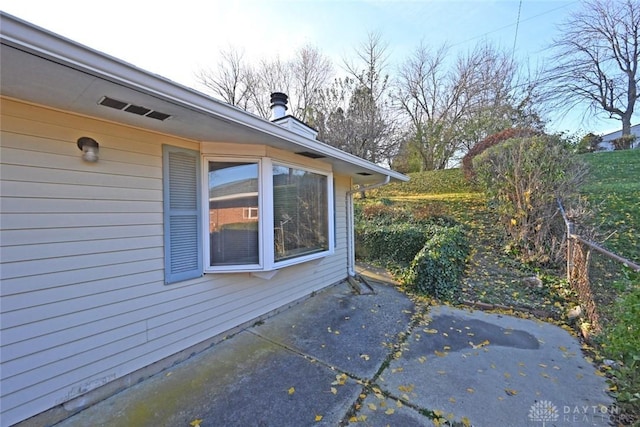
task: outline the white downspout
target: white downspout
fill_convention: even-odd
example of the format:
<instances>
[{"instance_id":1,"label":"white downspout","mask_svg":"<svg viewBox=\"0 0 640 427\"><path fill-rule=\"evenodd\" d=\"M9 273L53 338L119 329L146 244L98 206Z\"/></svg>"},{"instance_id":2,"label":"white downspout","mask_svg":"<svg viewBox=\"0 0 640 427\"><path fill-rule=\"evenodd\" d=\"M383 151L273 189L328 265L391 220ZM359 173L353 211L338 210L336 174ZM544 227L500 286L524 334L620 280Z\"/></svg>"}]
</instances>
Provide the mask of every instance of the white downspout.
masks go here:
<instances>
[{"instance_id":1,"label":"white downspout","mask_svg":"<svg viewBox=\"0 0 640 427\"><path fill-rule=\"evenodd\" d=\"M346 192L346 201L347 241L348 263L348 274L351 278L356 276L355 268L355 234L354 211L354 206L353 195L357 192L365 192L388 184L391 180L391 176L387 175L384 181L379 183L373 184L369 186L361 187Z\"/></svg>"}]
</instances>

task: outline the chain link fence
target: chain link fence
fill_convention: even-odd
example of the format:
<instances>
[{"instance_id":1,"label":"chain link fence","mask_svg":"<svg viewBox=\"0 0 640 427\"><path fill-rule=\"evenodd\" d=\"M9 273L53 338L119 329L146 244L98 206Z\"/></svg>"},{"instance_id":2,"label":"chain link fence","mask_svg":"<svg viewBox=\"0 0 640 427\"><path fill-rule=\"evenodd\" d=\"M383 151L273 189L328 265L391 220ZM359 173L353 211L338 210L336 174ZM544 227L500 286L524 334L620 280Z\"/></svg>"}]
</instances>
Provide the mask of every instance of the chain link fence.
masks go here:
<instances>
[{"instance_id":1,"label":"chain link fence","mask_svg":"<svg viewBox=\"0 0 640 427\"><path fill-rule=\"evenodd\" d=\"M603 266L613 262L620 263L635 271L640 271L640 266L627 259L607 250L597 243L575 234L575 226L568 218L562 203L558 200L558 205L566 227L567 249L567 279L570 285L577 294L583 312L590 324L590 333L600 333L601 327L600 314L598 310L598 301L593 286L603 286L606 279L606 270ZM593 277L599 278L594 284Z\"/></svg>"}]
</instances>

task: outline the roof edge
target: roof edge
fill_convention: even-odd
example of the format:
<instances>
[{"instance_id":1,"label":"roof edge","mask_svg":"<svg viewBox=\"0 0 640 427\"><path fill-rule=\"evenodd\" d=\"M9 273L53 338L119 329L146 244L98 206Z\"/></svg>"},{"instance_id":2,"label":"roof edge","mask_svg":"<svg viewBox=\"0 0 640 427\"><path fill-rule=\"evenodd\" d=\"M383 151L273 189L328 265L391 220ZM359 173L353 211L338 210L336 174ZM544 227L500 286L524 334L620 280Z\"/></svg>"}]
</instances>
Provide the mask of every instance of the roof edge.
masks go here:
<instances>
[{"instance_id":1,"label":"roof edge","mask_svg":"<svg viewBox=\"0 0 640 427\"><path fill-rule=\"evenodd\" d=\"M374 173L389 177L398 181L408 181L409 177L400 173L373 163L317 140L312 140L230 104L226 103L186 86L84 45L28 22L0 10L0 42L58 62L119 84L196 111L291 142L305 149L317 151L327 157L346 162Z\"/></svg>"}]
</instances>

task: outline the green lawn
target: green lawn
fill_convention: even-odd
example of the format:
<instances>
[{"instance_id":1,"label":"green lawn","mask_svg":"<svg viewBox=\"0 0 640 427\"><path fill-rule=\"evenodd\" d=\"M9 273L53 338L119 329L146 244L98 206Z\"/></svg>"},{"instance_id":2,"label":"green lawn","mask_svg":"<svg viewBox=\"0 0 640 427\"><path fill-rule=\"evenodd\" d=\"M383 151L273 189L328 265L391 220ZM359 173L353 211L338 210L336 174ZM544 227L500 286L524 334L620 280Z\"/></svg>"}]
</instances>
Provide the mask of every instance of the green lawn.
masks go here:
<instances>
[{"instance_id":1,"label":"green lawn","mask_svg":"<svg viewBox=\"0 0 640 427\"><path fill-rule=\"evenodd\" d=\"M575 295L566 283L562 266L552 270L542 271L522 264L504 250L503 231L494 212L489 208L486 197L467 183L459 169L412 174L410 183L388 185L366 195L367 199L357 202L391 204L421 217L434 216L449 216L468 226L472 252L463 283L462 300L533 309L538 316L545 313L562 318L569 307L576 303ZM612 358L624 357L627 363L614 373L608 373L622 412L619 421L640 426L640 357L637 353L636 343L640 342L637 323L639 275L627 272L620 263L609 260L596 252L592 252L590 274L592 291L597 302L601 321L607 332L596 338L596 343L604 339L605 347L592 348L596 356L600 353L612 353L611 344L621 349L626 355L608 355ZM589 227L596 230L597 242L623 257L640 264L640 149L581 155L590 166L586 184L579 190L592 211ZM526 278L536 274L542 278L543 287L527 285Z\"/></svg>"},{"instance_id":2,"label":"green lawn","mask_svg":"<svg viewBox=\"0 0 640 427\"><path fill-rule=\"evenodd\" d=\"M359 203L375 203L385 199L391 200L395 206L409 210L422 217L429 216L448 216L468 226L471 251L471 256L465 273L461 300L528 309L558 317L562 316L565 305L572 296L560 277L552 272L535 270L515 260L504 248L504 235L495 213L489 208L485 194L467 182L460 169L444 170L410 174L411 180L407 183L389 185L368 194L367 199ZM532 287L526 279L537 274L543 276L545 285L541 288Z\"/></svg>"},{"instance_id":3,"label":"green lawn","mask_svg":"<svg viewBox=\"0 0 640 427\"><path fill-rule=\"evenodd\" d=\"M586 197L595 213L594 224L605 240L603 245L610 250L636 263L640 263L640 149L597 153L582 155L590 166L590 171L587 183L582 189L582 194Z\"/></svg>"}]
</instances>

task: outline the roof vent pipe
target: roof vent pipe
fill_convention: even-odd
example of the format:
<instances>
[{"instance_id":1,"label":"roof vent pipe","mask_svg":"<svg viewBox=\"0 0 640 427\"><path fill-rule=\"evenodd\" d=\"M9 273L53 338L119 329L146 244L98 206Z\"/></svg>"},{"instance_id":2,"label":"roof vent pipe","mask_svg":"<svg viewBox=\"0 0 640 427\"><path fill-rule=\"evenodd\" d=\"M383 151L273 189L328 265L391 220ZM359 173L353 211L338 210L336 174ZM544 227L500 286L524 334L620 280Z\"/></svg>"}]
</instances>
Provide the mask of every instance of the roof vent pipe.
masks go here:
<instances>
[{"instance_id":1,"label":"roof vent pipe","mask_svg":"<svg viewBox=\"0 0 640 427\"><path fill-rule=\"evenodd\" d=\"M273 121L284 117L287 109L288 97L286 94L279 92L275 92L271 94L271 121Z\"/></svg>"}]
</instances>

